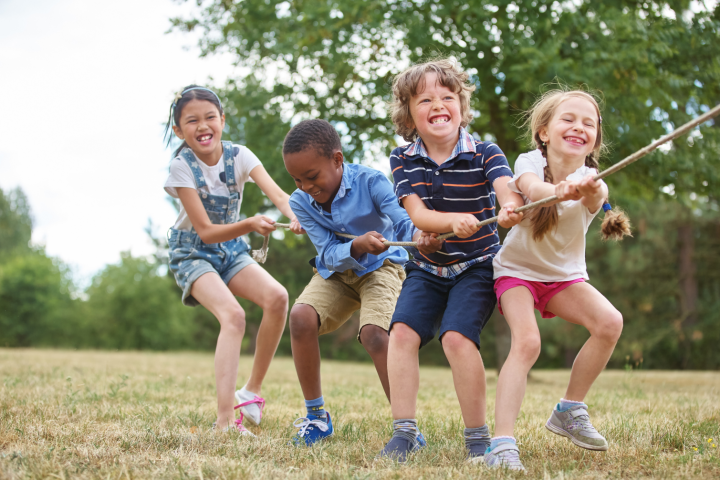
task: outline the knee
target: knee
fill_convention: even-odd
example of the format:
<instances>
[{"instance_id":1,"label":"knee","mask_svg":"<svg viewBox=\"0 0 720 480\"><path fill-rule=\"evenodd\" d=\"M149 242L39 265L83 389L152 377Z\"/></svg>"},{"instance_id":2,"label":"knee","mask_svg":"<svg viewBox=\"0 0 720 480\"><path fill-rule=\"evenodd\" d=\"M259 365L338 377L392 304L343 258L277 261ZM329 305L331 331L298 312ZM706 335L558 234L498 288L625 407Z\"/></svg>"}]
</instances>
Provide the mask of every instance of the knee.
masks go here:
<instances>
[{"instance_id":1,"label":"knee","mask_svg":"<svg viewBox=\"0 0 720 480\"><path fill-rule=\"evenodd\" d=\"M395 348L406 349L411 349L415 350L419 349L421 341L420 336L410 327L407 324L398 322L393 324L390 333L389 339Z\"/></svg>"},{"instance_id":2,"label":"knee","mask_svg":"<svg viewBox=\"0 0 720 480\"><path fill-rule=\"evenodd\" d=\"M278 284L278 285L268 289L264 295L262 308L266 311L272 311L280 313L284 313L287 312L288 302L288 294L285 288Z\"/></svg>"},{"instance_id":3,"label":"knee","mask_svg":"<svg viewBox=\"0 0 720 480\"><path fill-rule=\"evenodd\" d=\"M452 331L447 331L442 337L442 346L446 356L461 353L475 354L478 350L476 344L470 339L458 332Z\"/></svg>"},{"instance_id":4,"label":"knee","mask_svg":"<svg viewBox=\"0 0 720 480\"><path fill-rule=\"evenodd\" d=\"M515 337L512 338L511 350L510 354L522 361L524 363L534 363L537 359L541 351L541 340L540 336L536 331L534 334Z\"/></svg>"},{"instance_id":5,"label":"knee","mask_svg":"<svg viewBox=\"0 0 720 480\"><path fill-rule=\"evenodd\" d=\"M388 348L388 335L386 331L379 327L372 325L367 325L360 331L360 341L367 352L372 356L386 353Z\"/></svg>"},{"instance_id":6,"label":"knee","mask_svg":"<svg viewBox=\"0 0 720 480\"><path fill-rule=\"evenodd\" d=\"M293 307L290 313L290 333L293 338L301 338L309 335L312 336L317 337L319 330L319 316L313 307L303 304L298 304Z\"/></svg>"},{"instance_id":7,"label":"knee","mask_svg":"<svg viewBox=\"0 0 720 480\"><path fill-rule=\"evenodd\" d=\"M597 323L596 331L591 333L591 334L604 341L615 344L619 340L623 327L623 318L621 313L614 309L613 310L603 315L602 320Z\"/></svg>"},{"instance_id":8,"label":"knee","mask_svg":"<svg viewBox=\"0 0 720 480\"><path fill-rule=\"evenodd\" d=\"M245 317L245 313L241 306L238 303L236 306L221 313L218 318L221 324L221 329L233 333L243 335L245 331L246 322Z\"/></svg>"}]
</instances>

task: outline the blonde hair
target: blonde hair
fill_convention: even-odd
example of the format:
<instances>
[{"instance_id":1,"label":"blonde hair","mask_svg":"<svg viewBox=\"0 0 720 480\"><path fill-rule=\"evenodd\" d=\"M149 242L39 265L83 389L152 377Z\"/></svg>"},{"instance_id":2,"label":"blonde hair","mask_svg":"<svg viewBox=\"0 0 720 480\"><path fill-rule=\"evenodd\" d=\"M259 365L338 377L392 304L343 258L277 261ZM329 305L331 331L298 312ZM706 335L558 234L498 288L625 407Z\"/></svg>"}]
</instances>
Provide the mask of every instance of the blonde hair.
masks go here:
<instances>
[{"instance_id":1,"label":"blonde hair","mask_svg":"<svg viewBox=\"0 0 720 480\"><path fill-rule=\"evenodd\" d=\"M469 80L469 74L463 71L456 60L451 58L437 58L410 67L396 76L393 82L392 88L393 98L389 105L392 122L395 126L395 132L404 139L411 142L417 140L418 133L410 113L410 100L425 88L425 78L428 73L437 73L437 81L443 86L458 94L460 99L461 127L465 127L472 121L473 116L470 110L470 97L476 87Z\"/></svg>"},{"instance_id":2,"label":"blonde hair","mask_svg":"<svg viewBox=\"0 0 720 480\"><path fill-rule=\"evenodd\" d=\"M548 126L553 117L558 106L563 102L571 98L578 98L586 100L594 106L597 113L597 135L592 151L585 157L585 166L599 171L599 158L605 152L607 148L603 141L602 120L599 104L594 94L579 90L573 90L561 85L560 88L547 91L540 97L526 113L526 118L523 126L527 128L527 136L532 144L542 151L543 156L547 159L547 147L540 137L540 131ZM621 240L626 234L631 236L631 228L629 219L622 210L616 208L606 212L601 228L602 240ZM536 208L529 214L534 240L539 242L551 230L556 228L558 223L557 205ZM549 161L544 170L544 182L554 183Z\"/></svg>"}]
</instances>

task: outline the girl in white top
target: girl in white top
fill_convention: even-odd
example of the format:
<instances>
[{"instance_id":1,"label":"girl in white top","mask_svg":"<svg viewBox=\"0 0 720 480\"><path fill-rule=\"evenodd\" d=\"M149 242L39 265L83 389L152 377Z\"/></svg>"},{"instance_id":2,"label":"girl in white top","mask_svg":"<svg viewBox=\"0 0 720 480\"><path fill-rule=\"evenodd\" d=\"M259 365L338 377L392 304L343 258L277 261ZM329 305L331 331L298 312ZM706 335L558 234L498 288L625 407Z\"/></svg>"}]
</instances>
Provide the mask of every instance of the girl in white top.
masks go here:
<instances>
[{"instance_id":1,"label":"girl in white top","mask_svg":"<svg viewBox=\"0 0 720 480\"><path fill-rule=\"evenodd\" d=\"M182 302L193 307L200 303L216 316L221 326L215 354L215 373L218 404L217 429L252 435L242 424L243 416L255 425L260 422L265 401L260 395L262 384L284 329L288 308L288 292L249 256L249 247L240 237L252 231L267 235L275 229L273 220L265 216L256 216L238 221L244 182L254 181L280 211L290 219L293 233L302 233L301 228L288 204L289 196L272 180L255 155L245 147L221 141L225 120L219 97L207 88L190 85L177 95L172 105L166 133L171 126L175 135L184 141L176 152L165 188L170 195L180 200L182 209L169 237L170 268L183 291ZM245 329L245 313L234 296L248 299L263 309L263 316L257 339L253 366L246 385L235 393L241 343ZM235 420L235 408L241 408L240 418Z\"/></svg>"},{"instance_id":2,"label":"girl in white top","mask_svg":"<svg viewBox=\"0 0 720 480\"><path fill-rule=\"evenodd\" d=\"M587 406L583 402L591 386L608 361L622 330L623 317L605 297L589 284L585 261L585 235L591 222L601 208L606 210L602 229L604 237L618 239L630 232L628 219L622 212L612 211L606 202L608 191L606 184L591 177L599 171L597 159L603 148L600 111L596 100L586 92L553 90L543 95L530 110L528 120L530 136L539 149L519 156L515 166L515 175L507 187L523 196L527 204L556 194L559 199L554 205L535 209L510 231L493 261L496 292L500 308L511 329L512 341L510 353L500 372L497 386L495 435L484 459L489 466L523 470L513 433L526 387L527 375L540 354L540 336L534 312L536 307L544 318L559 316L570 322L586 327L591 335L579 353L574 363L569 384L563 399L558 403L546 425L553 432L567 437L578 446L594 450L607 450L607 442L590 423Z\"/></svg>"}]
</instances>

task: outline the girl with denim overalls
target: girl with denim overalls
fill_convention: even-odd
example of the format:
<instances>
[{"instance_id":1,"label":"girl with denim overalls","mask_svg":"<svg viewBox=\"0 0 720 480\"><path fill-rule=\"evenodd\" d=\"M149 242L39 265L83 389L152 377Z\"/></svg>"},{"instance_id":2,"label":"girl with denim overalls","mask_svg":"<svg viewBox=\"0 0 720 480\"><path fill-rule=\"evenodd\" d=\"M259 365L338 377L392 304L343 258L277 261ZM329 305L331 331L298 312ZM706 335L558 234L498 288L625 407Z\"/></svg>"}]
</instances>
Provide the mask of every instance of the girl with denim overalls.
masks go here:
<instances>
[{"instance_id":1,"label":"girl with denim overalls","mask_svg":"<svg viewBox=\"0 0 720 480\"><path fill-rule=\"evenodd\" d=\"M288 292L250 257L248 244L239 237L253 231L266 235L275 230L273 220L265 216L257 216L238 221L243 188L246 181L254 181L281 212L291 219L291 230L295 233L304 233L288 205L289 196L277 186L252 152L245 147L221 141L225 120L220 100L212 90L191 84L175 96L167 126L184 142L176 152L165 187L167 192L181 203L179 218L169 234L169 265L182 292L182 302L188 306L202 305L215 315L221 326L215 354L215 372L218 403L217 427L225 431L231 430L246 435L253 435L242 425L243 417L256 425L260 422L265 401L260 395L262 383L276 350L285 325L288 307ZM258 332L253 367L246 385L235 393L240 349L245 329L245 315L235 296L252 301L263 309L263 318ZM240 408L240 418L236 420L234 410Z\"/></svg>"}]
</instances>

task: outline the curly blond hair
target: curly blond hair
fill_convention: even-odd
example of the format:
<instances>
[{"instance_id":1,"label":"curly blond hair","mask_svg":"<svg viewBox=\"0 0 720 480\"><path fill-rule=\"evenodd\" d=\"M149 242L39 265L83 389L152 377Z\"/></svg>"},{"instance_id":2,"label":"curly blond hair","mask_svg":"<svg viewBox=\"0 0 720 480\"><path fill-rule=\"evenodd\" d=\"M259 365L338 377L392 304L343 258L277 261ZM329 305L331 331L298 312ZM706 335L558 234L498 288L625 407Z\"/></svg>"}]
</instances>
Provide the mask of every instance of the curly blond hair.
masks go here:
<instances>
[{"instance_id":1,"label":"curly blond hair","mask_svg":"<svg viewBox=\"0 0 720 480\"><path fill-rule=\"evenodd\" d=\"M469 82L469 74L463 71L456 60L452 58L439 58L414 65L397 75L394 80L392 88L393 98L389 105L392 121L395 126L395 132L405 140L411 142L417 140L418 133L411 115L409 106L411 98L424 90L426 73L437 73L438 82L443 86L458 94L460 99L461 126L465 127L472 121L473 117L470 108L471 93L476 89L475 85Z\"/></svg>"}]
</instances>

